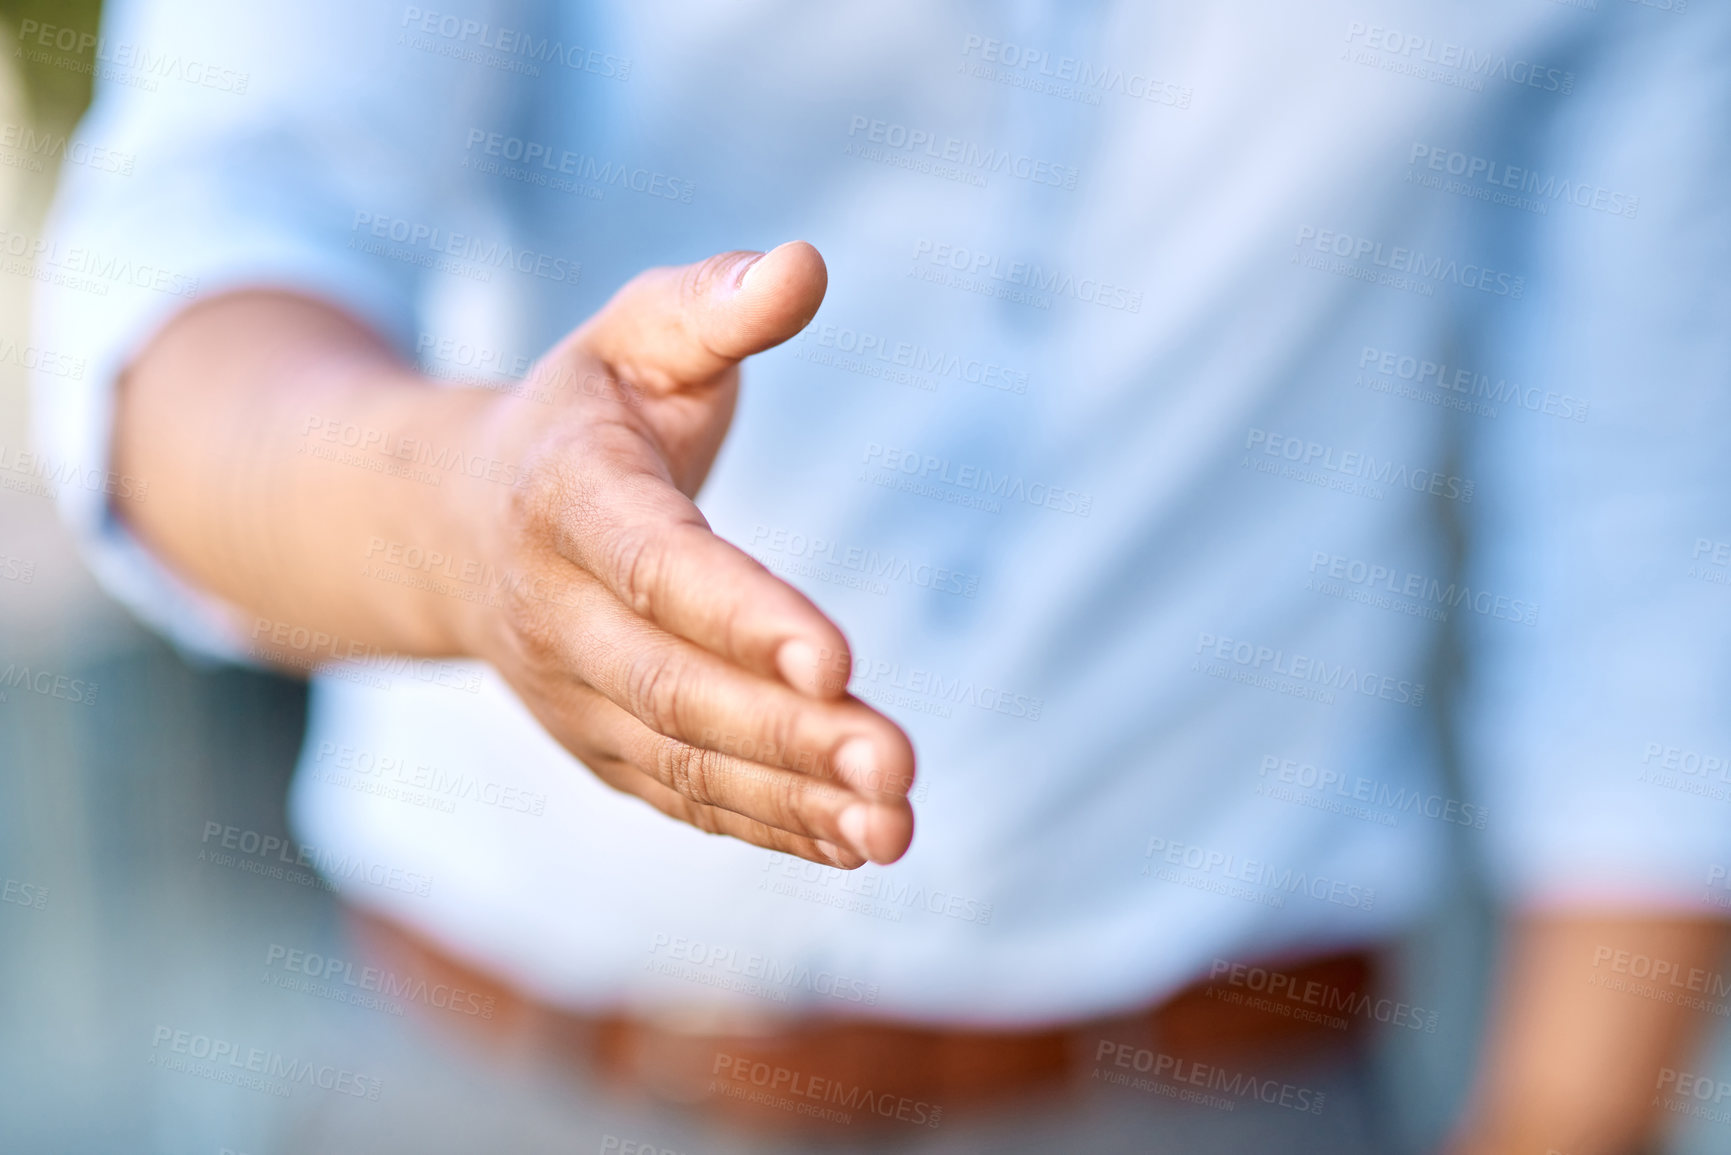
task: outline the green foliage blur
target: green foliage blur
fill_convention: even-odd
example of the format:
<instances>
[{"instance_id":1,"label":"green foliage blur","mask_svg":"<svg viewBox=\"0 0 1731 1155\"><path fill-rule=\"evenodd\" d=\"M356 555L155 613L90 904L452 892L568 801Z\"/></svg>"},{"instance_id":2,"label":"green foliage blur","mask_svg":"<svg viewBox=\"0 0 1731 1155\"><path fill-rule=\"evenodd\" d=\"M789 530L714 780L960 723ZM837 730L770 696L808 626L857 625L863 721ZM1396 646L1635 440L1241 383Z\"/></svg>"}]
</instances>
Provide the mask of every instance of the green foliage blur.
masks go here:
<instances>
[{"instance_id":1,"label":"green foliage blur","mask_svg":"<svg viewBox=\"0 0 1731 1155\"><path fill-rule=\"evenodd\" d=\"M32 115L43 127L70 128L90 102L95 54L94 48L64 52L21 42L18 29L28 20L95 35L99 27L101 0L0 0L0 28L4 34L3 47L21 80Z\"/></svg>"}]
</instances>

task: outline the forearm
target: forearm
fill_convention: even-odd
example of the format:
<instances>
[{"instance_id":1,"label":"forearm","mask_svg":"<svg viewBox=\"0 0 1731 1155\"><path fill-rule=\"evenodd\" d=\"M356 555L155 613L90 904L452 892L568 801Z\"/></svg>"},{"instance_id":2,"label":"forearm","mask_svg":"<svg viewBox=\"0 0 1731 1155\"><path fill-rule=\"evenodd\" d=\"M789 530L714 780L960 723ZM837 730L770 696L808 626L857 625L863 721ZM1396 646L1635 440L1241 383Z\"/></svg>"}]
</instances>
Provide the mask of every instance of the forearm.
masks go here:
<instances>
[{"instance_id":1,"label":"forearm","mask_svg":"<svg viewBox=\"0 0 1731 1155\"><path fill-rule=\"evenodd\" d=\"M477 624L470 604L445 594L369 577L393 549L410 547L480 566L484 550L478 538L509 490L510 464L487 460L488 424L499 397L481 390L440 388L405 367L372 332L331 306L288 294L257 292L220 297L189 310L165 328L130 366L119 386L113 445L118 470L151 480L147 500L116 500L119 514L178 574L250 615L260 653L281 653L269 639L279 623L360 645L420 655L473 654ZM447 468L460 455L478 468Z\"/></svg>"},{"instance_id":2,"label":"forearm","mask_svg":"<svg viewBox=\"0 0 1731 1155\"><path fill-rule=\"evenodd\" d=\"M1619 951L1673 964L1678 975L1718 970L1730 936L1724 923L1701 919L1558 913L1526 915L1514 921L1504 950L1500 986L1468 1135L1452 1149L1455 1155L1489 1155L1556 1150L1572 1155L1621 1155L1634 1150L1654 1127L1657 1113L1651 1105L1660 1069L1685 1067L1708 1019L1702 1012L1606 985L1618 977L1613 965Z\"/></svg>"},{"instance_id":3,"label":"forearm","mask_svg":"<svg viewBox=\"0 0 1731 1155\"><path fill-rule=\"evenodd\" d=\"M148 345L121 381L114 434L116 469L149 481L149 500L121 500L117 511L178 574L243 611L255 655L298 669L378 651L485 659L553 737L605 781L692 825L835 866L895 861L912 840L913 748L898 727L844 692L852 662L844 635L805 597L713 531L691 499L712 464L734 410L740 360L798 333L816 312L828 275L816 250L795 241L767 254L728 252L691 266L645 270L540 360L533 395L439 386L414 374L369 330L331 307L283 293L231 294L186 311Z\"/></svg>"}]
</instances>

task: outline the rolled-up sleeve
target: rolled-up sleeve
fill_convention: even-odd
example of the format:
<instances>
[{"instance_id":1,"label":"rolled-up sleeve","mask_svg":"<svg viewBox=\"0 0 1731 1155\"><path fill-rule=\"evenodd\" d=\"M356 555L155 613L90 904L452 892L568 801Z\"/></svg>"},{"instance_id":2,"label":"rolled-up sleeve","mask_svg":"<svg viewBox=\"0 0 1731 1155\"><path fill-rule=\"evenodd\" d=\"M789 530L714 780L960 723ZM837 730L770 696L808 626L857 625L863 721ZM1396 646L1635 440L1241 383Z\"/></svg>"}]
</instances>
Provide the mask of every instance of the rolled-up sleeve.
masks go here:
<instances>
[{"instance_id":1,"label":"rolled-up sleeve","mask_svg":"<svg viewBox=\"0 0 1731 1155\"><path fill-rule=\"evenodd\" d=\"M1504 400L1469 441L1470 471L1482 480L1466 534L1466 588L1491 607L1519 605L1519 613L1463 614L1467 679L1460 718L1464 763L1490 810L1486 860L1494 887L1514 905L1713 909L1731 853L1731 359L1731 9L1703 5L1678 14L1618 5L1602 51L1583 61L1582 80L1542 149L1498 160L1529 165L1534 182L1567 182L1541 216L1503 209L1501 231L1528 273L1528 300L1518 308L1487 310L1489 338L1468 353Z\"/></svg>"},{"instance_id":2,"label":"rolled-up sleeve","mask_svg":"<svg viewBox=\"0 0 1731 1155\"><path fill-rule=\"evenodd\" d=\"M118 476L108 466L117 376L160 327L193 302L241 288L276 288L316 295L354 314L409 354L427 270L422 263L381 257L374 231L400 221L432 228L455 219L452 134L513 97L488 70L415 47L405 26L418 9L367 0L266 0L237 5L174 0L113 0L105 5L95 102L67 148L57 203L40 237L23 238L38 282L34 342L80 373L33 373L33 422L39 472L54 478L60 510L104 586L145 621L193 654L239 660L243 650L234 612L160 565L112 513L109 494L122 489L148 500L149 479Z\"/></svg>"}]
</instances>

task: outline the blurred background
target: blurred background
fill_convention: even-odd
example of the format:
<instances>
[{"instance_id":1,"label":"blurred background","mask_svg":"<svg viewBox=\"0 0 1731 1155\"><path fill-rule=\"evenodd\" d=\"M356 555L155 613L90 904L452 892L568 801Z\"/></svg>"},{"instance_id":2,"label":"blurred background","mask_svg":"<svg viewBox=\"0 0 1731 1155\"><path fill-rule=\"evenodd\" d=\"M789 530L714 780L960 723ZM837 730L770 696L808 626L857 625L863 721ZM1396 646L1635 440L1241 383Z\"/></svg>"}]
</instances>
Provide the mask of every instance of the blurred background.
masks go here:
<instances>
[{"instance_id":1,"label":"blurred background","mask_svg":"<svg viewBox=\"0 0 1731 1155\"><path fill-rule=\"evenodd\" d=\"M273 946L357 958L333 895L317 885L249 873L208 854L208 823L287 839L283 800L305 719L305 687L272 674L193 665L141 628L103 594L78 560L44 487L9 483L0 489L0 669L45 671L96 687L86 704L12 690L0 697L0 873L9 897L0 906L0 1152L291 1152L320 1150L317 1121L304 1106L238 1088L164 1074L150 1065L152 1031L162 1022L263 1042L285 1053L333 1061L450 1104L452 1150L601 1151L621 1149L616 1132L441 1026L420 1017L343 1004L270 985L265 960ZM1411 1151L1434 1144L1465 1094L1482 1025L1492 939L1490 914L1462 853L1450 903L1402 948L1398 980L1409 1003L1438 1010L1436 1034L1388 1031L1378 1035L1379 1064ZM0 3L0 123L8 131L71 134L90 96L92 52L27 55L17 49L19 22L32 19L95 32L101 12L93 0ZM52 163L33 168L0 164L0 231L6 238L37 236L57 178ZM0 355L0 454L9 464L29 446L25 355ZM33 279L8 267L0 278L0 350L27 350ZM645 1135L670 1152L720 1150L686 1120L650 1114L640 1119ZM1724 1124L1680 1121L1668 1150L1702 1155L1731 1149ZM465 1104L486 1099L516 1133L460 1134ZM1721 1023L1707 1070L1731 1069L1731 1033Z\"/></svg>"}]
</instances>

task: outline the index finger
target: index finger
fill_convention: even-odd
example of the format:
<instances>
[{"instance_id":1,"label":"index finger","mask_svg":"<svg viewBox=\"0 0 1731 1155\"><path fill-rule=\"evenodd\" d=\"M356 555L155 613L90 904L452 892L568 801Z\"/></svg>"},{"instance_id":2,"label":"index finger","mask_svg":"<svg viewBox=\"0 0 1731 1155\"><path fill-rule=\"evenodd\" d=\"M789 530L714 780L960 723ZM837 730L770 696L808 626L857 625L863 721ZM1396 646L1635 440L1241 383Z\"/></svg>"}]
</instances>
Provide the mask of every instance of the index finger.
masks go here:
<instances>
[{"instance_id":1,"label":"index finger","mask_svg":"<svg viewBox=\"0 0 1731 1155\"><path fill-rule=\"evenodd\" d=\"M580 485L558 513L560 553L599 579L623 604L654 624L756 674L780 679L807 696L834 700L844 693L852 668L851 653L843 633L806 597L745 552L715 534L697 507L666 479L653 473L620 467L618 456L591 454L582 469L607 472Z\"/></svg>"}]
</instances>

